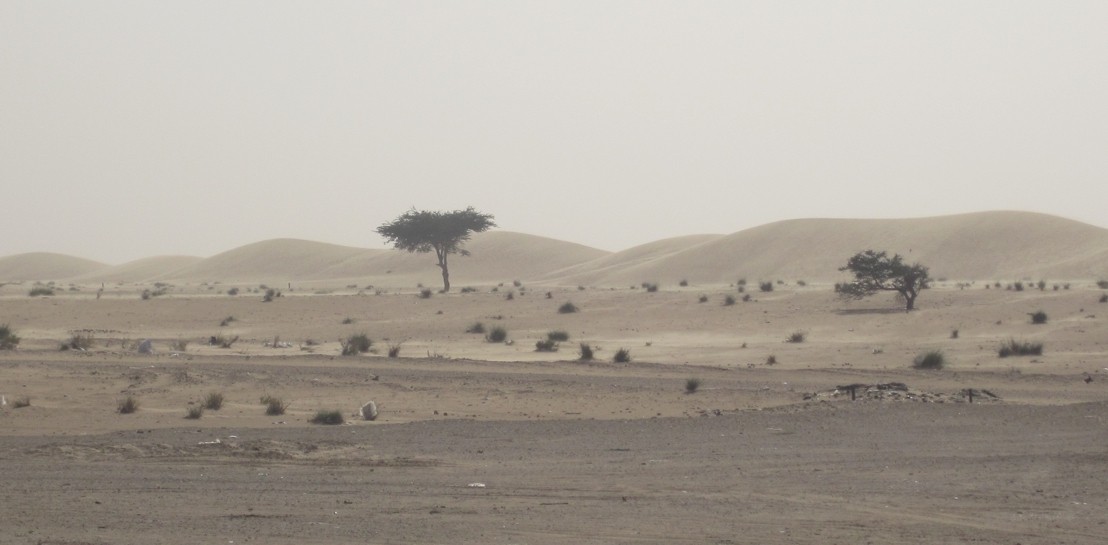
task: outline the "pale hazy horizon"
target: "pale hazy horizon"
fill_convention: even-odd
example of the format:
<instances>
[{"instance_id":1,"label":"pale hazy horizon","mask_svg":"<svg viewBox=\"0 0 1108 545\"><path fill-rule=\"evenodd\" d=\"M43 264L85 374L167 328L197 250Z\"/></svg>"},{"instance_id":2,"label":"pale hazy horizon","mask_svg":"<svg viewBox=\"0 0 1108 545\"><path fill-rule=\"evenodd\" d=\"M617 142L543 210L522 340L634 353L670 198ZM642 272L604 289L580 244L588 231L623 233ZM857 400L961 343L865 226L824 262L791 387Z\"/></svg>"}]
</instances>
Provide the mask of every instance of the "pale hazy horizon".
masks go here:
<instances>
[{"instance_id":1,"label":"pale hazy horizon","mask_svg":"<svg viewBox=\"0 0 1108 545\"><path fill-rule=\"evenodd\" d=\"M495 215L499 228L616 251L664 238L703 233L727 234L775 221L814 217L855 218L921 217L991 210L1027 210L1106 227L1108 97L1108 3L974 2L884 3L850 2L395 2L3 2L0 6L0 178L3 182L0 257L25 252L57 252L115 264L154 255L181 254L204 257L267 238L296 238L359 247L385 247L373 229L410 208L457 209L470 206Z\"/></svg>"}]
</instances>

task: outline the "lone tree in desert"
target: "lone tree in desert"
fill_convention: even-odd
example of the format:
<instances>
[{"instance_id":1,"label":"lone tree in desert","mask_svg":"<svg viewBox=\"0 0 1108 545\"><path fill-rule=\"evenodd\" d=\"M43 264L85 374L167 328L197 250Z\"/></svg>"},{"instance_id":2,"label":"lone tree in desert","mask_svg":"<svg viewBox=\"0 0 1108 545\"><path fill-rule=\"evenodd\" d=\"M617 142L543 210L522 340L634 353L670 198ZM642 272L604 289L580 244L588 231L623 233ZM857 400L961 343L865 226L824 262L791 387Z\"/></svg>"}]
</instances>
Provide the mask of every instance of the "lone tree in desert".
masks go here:
<instances>
[{"instance_id":1,"label":"lone tree in desert","mask_svg":"<svg viewBox=\"0 0 1108 545\"><path fill-rule=\"evenodd\" d=\"M853 272L855 279L851 282L836 285L836 291L845 298L858 299L875 294L879 291L896 291L905 299L905 311L913 311L916 298L922 290L927 288L930 280L928 268L918 263L911 265L905 264L898 253L889 259L885 251L878 252L866 250L851 257L846 266L838 270Z\"/></svg>"},{"instance_id":2,"label":"lone tree in desert","mask_svg":"<svg viewBox=\"0 0 1108 545\"><path fill-rule=\"evenodd\" d=\"M462 247L474 232L483 232L495 226L492 215L478 212L471 206L466 209L447 212L417 210L413 208L396 219L377 228L377 232L396 248L410 252L427 253L434 251L437 258L437 266L441 269L445 293L450 290L448 256L455 253L466 256L470 253Z\"/></svg>"}]
</instances>

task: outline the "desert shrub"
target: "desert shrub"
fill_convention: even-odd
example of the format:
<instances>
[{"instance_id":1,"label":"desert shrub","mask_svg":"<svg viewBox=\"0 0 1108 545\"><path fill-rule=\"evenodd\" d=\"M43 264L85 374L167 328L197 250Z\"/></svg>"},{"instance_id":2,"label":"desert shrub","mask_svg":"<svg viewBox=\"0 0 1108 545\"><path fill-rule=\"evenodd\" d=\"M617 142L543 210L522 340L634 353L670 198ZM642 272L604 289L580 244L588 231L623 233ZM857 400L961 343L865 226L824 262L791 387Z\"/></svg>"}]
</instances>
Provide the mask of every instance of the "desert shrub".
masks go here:
<instances>
[{"instance_id":1,"label":"desert shrub","mask_svg":"<svg viewBox=\"0 0 1108 545\"><path fill-rule=\"evenodd\" d=\"M361 353L365 353L369 351L372 345L371 339L365 334L356 334L348 337L344 340L340 341L342 356L352 356Z\"/></svg>"},{"instance_id":2,"label":"desert shrub","mask_svg":"<svg viewBox=\"0 0 1108 545\"><path fill-rule=\"evenodd\" d=\"M646 291L651 293L656 292L657 292L659 287L657 283L643 283L642 286Z\"/></svg>"},{"instance_id":3,"label":"desert shrub","mask_svg":"<svg viewBox=\"0 0 1108 545\"><path fill-rule=\"evenodd\" d=\"M351 317L347 317L343 319L341 323L344 325L349 325L355 323L355 319Z\"/></svg>"},{"instance_id":4,"label":"desert shrub","mask_svg":"<svg viewBox=\"0 0 1108 545\"><path fill-rule=\"evenodd\" d=\"M998 351L998 356L1002 358L1013 356L1017 356L1042 355L1043 347L1042 343L1021 342L1014 339L1010 339L1002 344Z\"/></svg>"},{"instance_id":5,"label":"desert shrub","mask_svg":"<svg viewBox=\"0 0 1108 545\"><path fill-rule=\"evenodd\" d=\"M129 395L117 402L117 411L121 414L130 414L136 412L139 407L139 403L136 397L132 395Z\"/></svg>"},{"instance_id":6,"label":"desert shrub","mask_svg":"<svg viewBox=\"0 0 1108 545\"><path fill-rule=\"evenodd\" d=\"M55 293L53 288L45 286L35 286L29 291L29 296L33 297L40 296L53 296Z\"/></svg>"},{"instance_id":7,"label":"desert shrub","mask_svg":"<svg viewBox=\"0 0 1108 545\"><path fill-rule=\"evenodd\" d=\"M263 298L263 302L272 302L276 298L281 297L281 292L276 290L272 288L266 288Z\"/></svg>"},{"instance_id":8,"label":"desert shrub","mask_svg":"<svg viewBox=\"0 0 1108 545\"><path fill-rule=\"evenodd\" d=\"M422 288L419 293L419 297L423 299L428 299L432 297L433 293L432 289L426 288Z\"/></svg>"},{"instance_id":9,"label":"desert shrub","mask_svg":"<svg viewBox=\"0 0 1108 545\"><path fill-rule=\"evenodd\" d=\"M1108 280L1107 280L1102 279L1097 281L1097 286L1102 289L1108 289Z\"/></svg>"},{"instance_id":10,"label":"desert shrub","mask_svg":"<svg viewBox=\"0 0 1108 545\"><path fill-rule=\"evenodd\" d=\"M192 406L187 408L187 410L185 418L190 419L199 419L203 416L204 410L205 410L203 406Z\"/></svg>"},{"instance_id":11,"label":"desert shrub","mask_svg":"<svg viewBox=\"0 0 1108 545\"><path fill-rule=\"evenodd\" d=\"M752 298L750 294L744 294L742 298L743 303L744 302L748 302L752 300Z\"/></svg>"},{"instance_id":12,"label":"desert shrub","mask_svg":"<svg viewBox=\"0 0 1108 545\"><path fill-rule=\"evenodd\" d=\"M215 336L211 336L209 340L209 346L218 346L219 348L228 349L232 347L235 342L239 339L239 336L229 337L220 334Z\"/></svg>"},{"instance_id":13,"label":"desert shrub","mask_svg":"<svg viewBox=\"0 0 1108 545\"><path fill-rule=\"evenodd\" d=\"M388 358L393 359L398 358L401 351L401 346L400 342L395 344L388 344Z\"/></svg>"},{"instance_id":14,"label":"desert shrub","mask_svg":"<svg viewBox=\"0 0 1108 545\"><path fill-rule=\"evenodd\" d=\"M514 292L510 291L508 292L507 292L505 296L505 300L510 300L508 301L514 300L515 294L514 296Z\"/></svg>"},{"instance_id":15,"label":"desert shrub","mask_svg":"<svg viewBox=\"0 0 1108 545\"><path fill-rule=\"evenodd\" d=\"M233 316L229 316L220 321L220 327L225 327L236 320L237 319Z\"/></svg>"},{"instance_id":16,"label":"desert shrub","mask_svg":"<svg viewBox=\"0 0 1108 545\"><path fill-rule=\"evenodd\" d=\"M266 407L265 414L270 416L281 415L285 413L288 407L288 403L281 399L267 395L263 396L263 403Z\"/></svg>"},{"instance_id":17,"label":"desert shrub","mask_svg":"<svg viewBox=\"0 0 1108 545\"><path fill-rule=\"evenodd\" d=\"M570 313L574 313L578 312L579 308L571 302L566 302L559 307L558 312L562 314Z\"/></svg>"},{"instance_id":18,"label":"desert shrub","mask_svg":"<svg viewBox=\"0 0 1108 545\"><path fill-rule=\"evenodd\" d=\"M765 364L768 365L773 365L777 364L777 360L775 356L776 355L769 355L766 360Z\"/></svg>"},{"instance_id":19,"label":"desert shrub","mask_svg":"<svg viewBox=\"0 0 1108 545\"><path fill-rule=\"evenodd\" d=\"M935 350L918 355L913 361L913 367L917 369L942 369L945 363L945 357L941 351Z\"/></svg>"},{"instance_id":20,"label":"desert shrub","mask_svg":"<svg viewBox=\"0 0 1108 545\"><path fill-rule=\"evenodd\" d=\"M958 339L959 337L959 330L954 328L951 332L950 337L952 339Z\"/></svg>"},{"instance_id":21,"label":"desert shrub","mask_svg":"<svg viewBox=\"0 0 1108 545\"><path fill-rule=\"evenodd\" d=\"M1036 286L1040 291L1044 291L1047 284L1045 280L1041 280L1037 282Z\"/></svg>"},{"instance_id":22,"label":"desert shrub","mask_svg":"<svg viewBox=\"0 0 1108 545\"><path fill-rule=\"evenodd\" d=\"M630 363L631 359L630 351L625 348L621 348L614 354L613 361L617 363Z\"/></svg>"},{"instance_id":23,"label":"desert shrub","mask_svg":"<svg viewBox=\"0 0 1108 545\"><path fill-rule=\"evenodd\" d=\"M745 293L746 289L745 286L739 286L737 290L739 294L740 293Z\"/></svg>"},{"instance_id":24,"label":"desert shrub","mask_svg":"<svg viewBox=\"0 0 1108 545\"><path fill-rule=\"evenodd\" d=\"M741 278L737 281L737 285L739 286L743 286L747 285L747 281L745 278Z\"/></svg>"},{"instance_id":25,"label":"desert shrub","mask_svg":"<svg viewBox=\"0 0 1108 545\"><path fill-rule=\"evenodd\" d=\"M337 410L319 410L310 421L312 424L333 425L344 424L344 418L342 412Z\"/></svg>"},{"instance_id":26,"label":"desert shrub","mask_svg":"<svg viewBox=\"0 0 1108 545\"><path fill-rule=\"evenodd\" d=\"M569 340L570 336L568 332L561 330L554 330L547 333L547 339L552 341L559 342L565 342Z\"/></svg>"},{"instance_id":27,"label":"desert shrub","mask_svg":"<svg viewBox=\"0 0 1108 545\"><path fill-rule=\"evenodd\" d=\"M796 331L791 333L787 339L787 342L792 343L801 343L805 342L806 338L806 334L802 331Z\"/></svg>"},{"instance_id":28,"label":"desert shrub","mask_svg":"<svg viewBox=\"0 0 1108 545\"><path fill-rule=\"evenodd\" d=\"M1024 285L1022 282L1018 281L1012 284L1014 290L1017 291L1024 291Z\"/></svg>"},{"instance_id":29,"label":"desert shrub","mask_svg":"<svg viewBox=\"0 0 1108 545\"><path fill-rule=\"evenodd\" d=\"M70 339L64 342L60 347L61 350L79 350L83 351L91 348L94 344L94 338L90 335L73 334Z\"/></svg>"},{"instance_id":30,"label":"desert shrub","mask_svg":"<svg viewBox=\"0 0 1108 545\"><path fill-rule=\"evenodd\" d=\"M558 344L556 341L549 339L544 339L536 342L536 352L556 352L558 349Z\"/></svg>"},{"instance_id":31,"label":"desert shrub","mask_svg":"<svg viewBox=\"0 0 1108 545\"><path fill-rule=\"evenodd\" d=\"M698 297L698 302L701 303L706 303L708 300L708 296L703 294Z\"/></svg>"},{"instance_id":32,"label":"desert shrub","mask_svg":"<svg viewBox=\"0 0 1108 545\"><path fill-rule=\"evenodd\" d=\"M481 322L476 322L470 326L466 329L466 333L475 334L482 334L486 332L485 325Z\"/></svg>"},{"instance_id":33,"label":"desert shrub","mask_svg":"<svg viewBox=\"0 0 1108 545\"><path fill-rule=\"evenodd\" d=\"M798 286L803 287L807 286L807 282L804 280L797 280L796 283Z\"/></svg>"},{"instance_id":34,"label":"desert shrub","mask_svg":"<svg viewBox=\"0 0 1108 545\"><path fill-rule=\"evenodd\" d=\"M726 294L723 304L725 306L730 306L735 304L736 300L734 296L729 294L727 296Z\"/></svg>"},{"instance_id":35,"label":"desert shrub","mask_svg":"<svg viewBox=\"0 0 1108 545\"><path fill-rule=\"evenodd\" d=\"M580 360L584 361L588 361L594 359L594 352L592 347L587 343L583 342L579 344L578 356Z\"/></svg>"},{"instance_id":36,"label":"desert shrub","mask_svg":"<svg viewBox=\"0 0 1108 545\"><path fill-rule=\"evenodd\" d=\"M1099 303L1108 303L1108 294L1102 294L1100 298L1099 299Z\"/></svg>"},{"instance_id":37,"label":"desert shrub","mask_svg":"<svg viewBox=\"0 0 1108 545\"><path fill-rule=\"evenodd\" d=\"M31 402L30 398L26 396L21 397L17 398L13 401L13 408L17 409L27 407L31 405Z\"/></svg>"},{"instance_id":38,"label":"desert shrub","mask_svg":"<svg viewBox=\"0 0 1108 545\"><path fill-rule=\"evenodd\" d=\"M774 290L774 286L771 281L759 282L759 287L760 291L765 292L771 292Z\"/></svg>"},{"instance_id":39,"label":"desert shrub","mask_svg":"<svg viewBox=\"0 0 1108 545\"><path fill-rule=\"evenodd\" d=\"M688 283L687 279L683 279L679 281L679 286L683 287L687 287L689 283Z\"/></svg>"},{"instance_id":40,"label":"desert shrub","mask_svg":"<svg viewBox=\"0 0 1108 545\"><path fill-rule=\"evenodd\" d=\"M690 378L686 380L685 389L687 394L691 394L696 392L700 386L701 382L699 378Z\"/></svg>"},{"instance_id":41,"label":"desert shrub","mask_svg":"<svg viewBox=\"0 0 1108 545\"><path fill-rule=\"evenodd\" d=\"M237 296L240 292L239 288L235 287L231 287L233 288L228 289L226 293L230 296Z\"/></svg>"},{"instance_id":42,"label":"desert shrub","mask_svg":"<svg viewBox=\"0 0 1108 545\"><path fill-rule=\"evenodd\" d=\"M491 329L487 334L485 338L487 342L493 343L497 343L506 341L507 337L507 332L505 328L498 326Z\"/></svg>"},{"instance_id":43,"label":"desert shrub","mask_svg":"<svg viewBox=\"0 0 1108 545\"><path fill-rule=\"evenodd\" d=\"M8 324L0 324L0 350L11 350L17 347L21 340L15 333Z\"/></svg>"},{"instance_id":44,"label":"desert shrub","mask_svg":"<svg viewBox=\"0 0 1108 545\"><path fill-rule=\"evenodd\" d=\"M1031 322L1034 324L1043 324L1047 323L1048 319L1048 315L1044 312L1040 310L1029 314L1031 317Z\"/></svg>"},{"instance_id":45,"label":"desert shrub","mask_svg":"<svg viewBox=\"0 0 1108 545\"><path fill-rule=\"evenodd\" d=\"M190 341L182 339L177 339L171 343L171 350L178 352L185 352Z\"/></svg>"},{"instance_id":46,"label":"desert shrub","mask_svg":"<svg viewBox=\"0 0 1108 545\"><path fill-rule=\"evenodd\" d=\"M219 411L222 407L224 402L224 394L220 392L209 392L206 396L201 407L207 409Z\"/></svg>"}]
</instances>

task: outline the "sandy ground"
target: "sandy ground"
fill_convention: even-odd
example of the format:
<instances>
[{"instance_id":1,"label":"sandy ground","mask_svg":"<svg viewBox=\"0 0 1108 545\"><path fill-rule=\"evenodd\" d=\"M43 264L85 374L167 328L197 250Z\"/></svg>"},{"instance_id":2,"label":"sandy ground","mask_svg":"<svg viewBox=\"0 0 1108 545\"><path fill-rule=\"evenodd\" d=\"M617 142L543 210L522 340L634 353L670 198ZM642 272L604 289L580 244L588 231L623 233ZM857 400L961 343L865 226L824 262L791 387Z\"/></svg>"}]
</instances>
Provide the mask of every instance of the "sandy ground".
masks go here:
<instances>
[{"instance_id":1,"label":"sandy ground","mask_svg":"<svg viewBox=\"0 0 1108 545\"><path fill-rule=\"evenodd\" d=\"M640 289L501 288L421 299L410 292L357 295L357 289L296 290L267 304L257 294L215 295L204 287L175 287L165 296L140 301L132 288L107 291L99 300L89 288L46 299L0 289L0 319L24 338L18 350L0 352L0 460L0 543L1023 543L1103 543L1108 541L1108 308L1088 281L1069 290L1020 292L949 285L923 293L917 311L906 315L887 297L845 304L825 286L781 286L746 303L732 286L693 286L650 293ZM995 349L1008 338L1045 343L1043 356L999 359ZM340 357L338 339L362 331L376 341L373 353ZM943 350L949 363L941 372L911 369L912 358L926 350ZM183 417L211 391L225 394L225 406L194 421ZM477 322L507 328L511 344L490 342L465 330ZM556 353L534 352L535 342L553 329L572 336ZM348 423L330 427L307 422L320 409L346 413ZM76 333L96 339L87 351L59 351L56 346ZM267 417L259 400L264 394L288 401L287 414ZM856 402L841 385L903 383L908 391L859 389ZM369 399L382 409L377 422L356 421L352 415ZM205 345L213 334L240 338L228 350ZM597 347L595 362L576 361L579 341ZM135 414L118 414L117 402L130 395L141 403ZM152 339L155 354L141 355L130 348L140 339ZM610 359L619 347L631 350L632 363L616 364ZM1027 313L1047 311L1048 324L1032 325ZM570 315L556 312L568 300L581 309ZM402 346L399 359L384 356L389 344ZM696 393L685 392L688 378L701 380ZM784 342L797 330L806 334L803 343ZM728 293L741 300L724 306Z\"/></svg>"}]
</instances>

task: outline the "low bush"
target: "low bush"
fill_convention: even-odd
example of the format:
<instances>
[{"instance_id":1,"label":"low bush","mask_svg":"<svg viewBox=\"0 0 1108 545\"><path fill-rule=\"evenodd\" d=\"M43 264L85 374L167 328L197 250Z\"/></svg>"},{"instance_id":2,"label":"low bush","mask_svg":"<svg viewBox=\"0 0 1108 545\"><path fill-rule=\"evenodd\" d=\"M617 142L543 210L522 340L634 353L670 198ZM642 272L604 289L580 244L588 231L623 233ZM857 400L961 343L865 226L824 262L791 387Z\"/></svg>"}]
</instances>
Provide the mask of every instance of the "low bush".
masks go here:
<instances>
[{"instance_id":1,"label":"low bush","mask_svg":"<svg viewBox=\"0 0 1108 545\"><path fill-rule=\"evenodd\" d=\"M801 343L805 342L806 338L806 334L801 331L795 331L787 338L787 342L792 343Z\"/></svg>"},{"instance_id":2,"label":"low bush","mask_svg":"<svg viewBox=\"0 0 1108 545\"><path fill-rule=\"evenodd\" d=\"M425 288L421 289L419 293L419 297L423 299L428 299L432 297L433 293L432 289Z\"/></svg>"},{"instance_id":3,"label":"low bush","mask_svg":"<svg viewBox=\"0 0 1108 545\"><path fill-rule=\"evenodd\" d=\"M775 356L776 355L769 355L766 360L765 364L768 365L773 365L777 364L777 360Z\"/></svg>"},{"instance_id":4,"label":"low bush","mask_svg":"<svg viewBox=\"0 0 1108 545\"><path fill-rule=\"evenodd\" d=\"M369 352L372 345L372 340L365 334L356 334L348 337L344 340L340 340L341 350L342 356L353 356L362 353Z\"/></svg>"},{"instance_id":5,"label":"low bush","mask_svg":"<svg viewBox=\"0 0 1108 545\"><path fill-rule=\"evenodd\" d=\"M498 343L503 342L507 340L507 332L505 328L497 326L492 328L485 337L487 342L494 343Z\"/></svg>"},{"instance_id":6,"label":"low bush","mask_svg":"<svg viewBox=\"0 0 1108 545\"><path fill-rule=\"evenodd\" d=\"M202 405L203 408L217 411L221 409L224 403L224 394L220 392L209 392L206 396Z\"/></svg>"},{"instance_id":7,"label":"low bush","mask_svg":"<svg viewBox=\"0 0 1108 545\"><path fill-rule=\"evenodd\" d=\"M467 287L469 286L461 288L460 292L464 294L469 293L474 293L478 291L477 288L473 287Z\"/></svg>"},{"instance_id":8,"label":"low bush","mask_svg":"<svg viewBox=\"0 0 1108 545\"><path fill-rule=\"evenodd\" d=\"M227 349L231 348L235 342L239 339L239 336L229 337L220 334L209 338L209 346L216 346L220 348Z\"/></svg>"},{"instance_id":9,"label":"low bush","mask_svg":"<svg viewBox=\"0 0 1108 545\"><path fill-rule=\"evenodd\" d=\"M1048 315L1044 312L1040 310L1029 314L1031 317L1031 322L1034 324L1043 324L1047 323L1048 319Z\"/></svg>"},{"instance_id":10,"label":"low bush","mask_svg":"<svg viewBox=\"0 0 1108 545\"><path fill-rule=\"evenodd\" d=\"M759 282L759 287L760 291L765 292L772 292L774 289L774 285L771 281Z\"/></svg>"},{"instance_id":11,"label":"low bush","mask_svg":"<svg viewBox=\"0 0 1108 545\"><path fill-rule=\"evenodd\" d=\"M23 396L13 400L13 408L18 409L27 407L31 405L31 399L27 396Z\"/></svg>"},{"instance_id":12,"label":"low bush","mask_svg":"<svg viewBox=\"0 0 1108 545\"><path fill-rule=\"evenodd\" d=\"M614 354L613 361L617 363L629 363L631 360L631 355L629 350L625 348L621 348Z\"/></svg>"},{"instance_id":13,"label":"low bush","mask_svg":"<svg viewBox=\"0 0 1108 545\"><path fill-rule=\"evenodd\" d=\"M547 339L552 341L559 342L565 342L569 340L570 336L568 332L560 330L555 330L547 333Z\"/></svg>"},{"instance_id":14,"label":"low bush","mask_svg":"<svg viewBox=\"0 0 1108 545\"><path fill-rule=\"evenodd\" d=\"M139 403L136 397L129 395L117 402L117 411L121 414L130 414L136 412L139 407Z\"/></svg>"},{"instance_id":15,"label":"low bush","mask_svg":"<svg viewBox=\"0 0 1108 545\"><path fill-rule=\"evenodd\" d=\"M691 394L695 393L699 388L701 383L700 379L696 378L690 378L686 380L685 388L686 393Z\"/></svg>"},{"instance_id":16,"label":"low bush","mask_svg":"<svg viewBox=\"0 0 1108 545\"><path fill-rule=\"evenodd\" d=\"M231 287L233 288L228 289L226 293L230 296L237 296L240 292L239 288L235 287Z\"/></svg>"},{"instance_id":17,"label":"low bush","mask_svg":"<svg viewBox=\"0 0 1108 545\"><path fill-rule=\"evenodd\" d=\"M913 361L913 367L917 369L942 369L945 364L945 357L941 351L935 350L918 355Z\"/></svg>"},{"instance_id":18,"label":"low bush","mask_svg":"<svg viewBox=\"0 0 1108 545\"><path fill-rule=\"evenodd\" d=\"M1010 339L1002 344L998 351L998 356L1002 358L1013 356L1019 356L1042 355L1043 347L1042 343L1021 342L1014 339Z\"/></svg>"},{"instance_id":19,"label":"low bush","mask_svg":"<svg viewBox=\"0 0 1108 545\"><path fill-rule=\"evenodd\" d=\"M401 346L400 342L395 344L390 344L388 347L388 358L393 359L398 358L401 350Z\"/></svg>"},{"instance_id":20,"label":"low bush","mask_svg":"<svg viewBox=\"0 0 1108 545\"><path fill-rule=\"evenodd\" d=\"M1107 280L1102 279L1097 281L1097 286L1102 289L1108 289L1108 280Z\"/></svg>"},{"instance_id":21,"label":"low bush","mask_svg":"<svg viewBox=\"0 0 1108 545\"><path fill-rule=\"evenodd\" d=\"M187 408L187 410L185 418L190 419L199 419L203 416L204 410L205 410L203 406L192 406Z\"/></svg>"},{"instance_id":22,"label":"low bush","mask_svg":"<svg viewBox=\"0 0 1108 545\"><path fill-rule=\"evenodd\" d=\"M263 302L272 302L274 299L282 296L281 292L276 290L272 288L267 288L263 297Z\"/></svg>"},{"instance_id":23,"label":"low bush","mask_svg":"<svg viewBox=\"0 0 1108 545\"><path fill-rule=\"evenodd\" d=\"M583 342L579 344L579 349L578 354L580 360L585 361L594 360L594 352L592 347L587 343Z\"/></svg>"},{"instance_id":24,"label":"low bush","mask_svg":"<svg viewBox=\"0 0 1108 545\"><path fill-rule=\"evenodd\" d=\"M683 287L687 287L688 285L688 283L687 279L683 279L679 281L679 286Z\"/></svg>"},{"instance_id":25,"label":"low bush","mask_svg":"<svg viewBox=\"0 0 1108 545\"><path fill-rule=\"evenodd\" d=\"M558 344L556 341L549 339L544 339L536 342L536 352L556 352L558 349Z\"/></svg>"},{"instance_id":26,"label":"low bush","mask_svg":"<svg viewBox=\"0 0 1108 545\"><path fill-rule=\"evenodd\" d=\"M707 295L706 295L701 294L698 298L698 302L700 303L704 303L708 302L709 299Z\"/></svg>"},{"instance_id":27,"label":"low bush","mask_svg":"<svg viewBox=\"0 0 1108 545\"><path fill-rule=\"evenodd\" d=\"M229 316L220 321L220 327L225 327L236 320L237 319L233 316Z\"/></svg>"},{"instance_id":28,"label":"low bush","mask_svg":"<svg viewBox=\"0 0 1108 545\"><path fill-rule=\"evenodd\" d=\"M189 340L180 339L171 342L171 350L178 352L185 352L189 343Z\"/></svg>"},{"instance_id":29,"label":"low bush","mask_svg":"<svg viewBox=\"0 0 1108 545\"><path fill-rule=\"evenodd\" d=\"M289 405L280 398L273 397L265 394L262 399L266 407L265 414L270 416L283 415L286 411Z\"/></svg>"},{"instance_id":30,"label":"low bush","mask_svg":"<svg viewBox=\"0 0 1108 545\"><path fill-rule=\"evenodd\" d=\"M646 291L650 293L657 292L659 288L658 284L654 283L643 283L642 286Z\"/></svg>"},{"instance_id":31,"label":"low bush","mask_svg":"<svg viewBox=\"0 0 1108 545\"><path fill-rule=\"evenodd\" d=\"M312 424L333 425L344 424L344 417L341 411L335 410L319 410L310 421Z\"/></svg>"},{"instance_id":32,"label":"low bush","mask_svg":"<svg viewBox=\"0 0 1108 545\"><path fill-rule=\"evenodd\" d=\"M480 322L476 322L470 326L466 329L466 333L475 334L482 334L486 332L484 324Z\"/></svg>"},{"instance_id":33,"label":"low bush","mask_svg":"<svg viewBox=\"0 0 1108 545\"><path fill-rule=\"evenodd\" d=\"M44 286L35 286L29 291L29 296L33 297L40 296L53 296L55 293L53 288Z\"/></svg>"},{"instance_id":34,"label":"low bush","mask_svg":"<svg viewBox=\"0 0 1108 545\"><path fill-rule=\"evenodd\" d=\"M60 350L87 350L93 346L95 342L93 337L89 335L74 334L60 346Z\"/></svg>"},{"instance_id":35,"label":"low bush","mask_svg":"<svg viewBox=\"0 0 1108 545\"><path fill-rule=\"evenodd\" d=\"M562 314L573 313L578 312L579 308L571 302L566 302L559 307L558 312Z\"/></svg>"},{"instance_id":36,"label":"low bush","mask_svg":"<svg viewBox=\"0 0 1108 545\"><path fill-rule=\"evenodd\" d=\"M1108 303L1108 294L1102 294L1100 298L1099 299L1099 303Z\"/></svg>"},{"instance_id":37,"label":"low bush","mask_svg":"<svg viewBox=\"0 0 1108 545\"><path fill-rule=\"evenodd\" d=\"M11 350L17 347L21 340L15 333L8 324L0 324L0 350Z\"/></svg>"},{"instance_id":38,"label":"low bush","mask_svg":"<svg viewBox=\"0 0 1108 545\"><path fill-rule=\"evenodd\" d=\"M355 319L351 317L347 317L343 319L341 323L344 325L349 325L355 323Z\"/></svg>"},{"instance_id":39,"label":"low bush","mask_svg":"<svg viewBox=\"0 0 1108 545\"><path fill-rule=\"evenodd\" d=\"M734 296L729 294L727 296L726 294L723 304L723 306L730 306L735 304L736 300Z\"/></svg>"},{"instance_id":40,"label":"low bush","mask_svg":"<svg viewBox=\"0 0 1108 545\"><path fill-rule=\"evenodd\" d=\"M958 339L959 337L959 330L954 328L951 332L950 337L952 339Z\"/></svg>"}]
</instances>

